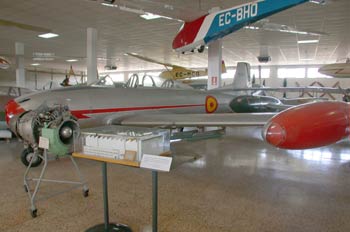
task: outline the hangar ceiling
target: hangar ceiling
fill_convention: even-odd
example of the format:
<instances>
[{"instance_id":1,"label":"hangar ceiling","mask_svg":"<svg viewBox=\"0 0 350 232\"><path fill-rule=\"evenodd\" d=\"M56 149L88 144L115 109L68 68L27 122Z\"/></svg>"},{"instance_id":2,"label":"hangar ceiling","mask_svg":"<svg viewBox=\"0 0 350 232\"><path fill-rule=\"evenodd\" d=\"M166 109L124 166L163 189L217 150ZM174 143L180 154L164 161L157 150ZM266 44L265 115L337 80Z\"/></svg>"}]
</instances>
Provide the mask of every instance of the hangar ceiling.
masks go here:
<instances>
[{"instance_id":1,"label":"hangar ceiling","mask_svg":"<svg viewBox=\"0 0 350 232\"><path fill-rule=\"evenodd\" d=\"M11 27L0 26L0 55L7 55L12 58L15 53L14 43L17 41L25 44L25 58L27 67L36 62L32 60L32 54L36 52L43 53L52 53L57 57L51 61L40 61L41 67L50 68L66 69L71 65L65 61L70 58L75 58L79 60L73 67L81 70L85 70L86 44L86 27L95 27L98 31L98 46L99 68L102 69L106 63L118 65L118 70L162 69L162 66L141 61L123 54L127 52L133 52L162 61L190 67L207 67L207 53L186 55L179 55L171 49L172 41L182 23L176 20L164 19L145 20L136 14L101 5L102 0L52 0L48 1L36 0L17 1L9 0L1 0L0 19L33 25L50 29L60 37L49 39L37 38L38 33ZM256 58L262 49L267 49L272 59L271 64L320 64L334 62L350 56L350 33L349 29L350 17L350 0L330 0L329 4L323 5L308 3L283 12L269 18L270 22L293 26L300 30L322 31L329 34L321 36L312 36L312 39L320 39L319 43L301 45L296 41L311 38L294 34L268 31L243 29L223 39L223 57L227 65L235 65L237 61L247 61L253 64L258 63ZM204 14L214 7L228 8L248 1L241 0L190 0L138 0L120 1L116 0L115 4L184 20L192 20Z\"/></svg>"}]
</instances>

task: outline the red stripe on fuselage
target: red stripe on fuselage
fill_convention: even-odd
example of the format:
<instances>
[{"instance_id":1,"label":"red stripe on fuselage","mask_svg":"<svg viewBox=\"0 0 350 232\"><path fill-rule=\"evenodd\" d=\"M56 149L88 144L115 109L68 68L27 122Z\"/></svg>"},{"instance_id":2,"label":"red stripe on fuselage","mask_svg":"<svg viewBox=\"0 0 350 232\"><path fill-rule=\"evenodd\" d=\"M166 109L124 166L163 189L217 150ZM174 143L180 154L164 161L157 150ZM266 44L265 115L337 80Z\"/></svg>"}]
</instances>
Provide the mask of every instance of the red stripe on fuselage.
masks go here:
<instances>
[{"instance_id":1,"label":"red stripe on fuselage","mask_svg":"<svg viewBox=\"0 0 350 232\"><path fill-rule=\"evenodd\" d=\"M75 110L71 111L73 115L79 119L86 119L91 117L86 116L86 114L90 114L109 113L119 112L134 111L149 110L166 109L183 108L190 107L205 106L202 104L195 104L191 105L185 105L165 106L145 106L139 107L119 108L110 108L102 109L82 110Z\"/></svg>"}]
</instances>

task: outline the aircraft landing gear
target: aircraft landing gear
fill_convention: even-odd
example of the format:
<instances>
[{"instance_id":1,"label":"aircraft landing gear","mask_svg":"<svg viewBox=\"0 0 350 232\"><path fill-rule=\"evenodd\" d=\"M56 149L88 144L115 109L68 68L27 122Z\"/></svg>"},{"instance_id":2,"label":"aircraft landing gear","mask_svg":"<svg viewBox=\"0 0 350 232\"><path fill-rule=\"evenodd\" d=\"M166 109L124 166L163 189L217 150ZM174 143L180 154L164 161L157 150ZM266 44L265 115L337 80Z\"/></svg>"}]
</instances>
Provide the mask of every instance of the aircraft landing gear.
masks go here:
<instances>
[{"instance_id":1,"label":"aircraft landing gear","mask_svg":"<svg viewBox=\"0 0 350 232\"><path fill-rule=\"evenodd\" d=\"M206 46L202 45L196 50L200 53L203 53L205 49L205 47Z\"/></svg>"},{"instance_id":2,"label":"aircraft landing gear","mask_svg":"<svg viewBox=\"0 0 350 232\"><path fill-rule=\"evenodd\" d=\"M89 196L89 189L83 189L83 195L85 198Z\"/></svg>"},{"instance_id":3,"label":"aircraft landing gear","mask_svg":"<svg viewBox=\"0 0 350 232\"><path fill-rule=\"evenodd\" d=\"M32 218L36 218L37 216L37 209L33 209L35 210L31 210L31 214Z\"/></svg>"},{"instance_id":4,"label":"aircraft landing gear","mask_svg":"<svg viewBox=\"0 0 350 232\"><path fill-rule=\"evenodd\" d=\"M21 154L21 160L24 165L28 167L31 160L31 159L35 158L34 159L32 162L31 167L36 167L40 165L42 161L42 158L38 155L40 154L35 155L34 151L31 147L27 147L29 148L24 149Z\"/></svg>"}]
</instances>

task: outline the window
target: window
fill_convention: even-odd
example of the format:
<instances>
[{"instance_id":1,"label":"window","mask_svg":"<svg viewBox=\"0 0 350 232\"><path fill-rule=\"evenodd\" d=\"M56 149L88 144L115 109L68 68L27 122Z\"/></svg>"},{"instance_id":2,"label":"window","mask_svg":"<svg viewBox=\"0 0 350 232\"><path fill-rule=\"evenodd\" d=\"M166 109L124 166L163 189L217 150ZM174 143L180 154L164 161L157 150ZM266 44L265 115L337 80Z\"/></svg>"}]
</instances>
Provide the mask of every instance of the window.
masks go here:
<instances>
[{"instance_id":1,"label":"window","mask_svg":"<svg viewBox=\"0 0 350 232\"><path fill-rule=\"evenodd\" d=\"M112 78L113 82L124 82L124 74L122 73L113 73L115 74L110 74L108 75Z\"/></svg>"},{"instance_id":2,"label":"window","mask_svg":"<svg viewBox=\"0 0 350 232\"><path fill-rule=\"evenodd\" d=\"M330 78L332 77L319 73L318 69L320 68L308 68L307 71L307 77L310 78Z\"/></svg>"},{"instance_id":3,"label":"window","mask_svg":"<svg viewBox=\"0 0 350 232\"><path fill-rule=\"evenodd\" d=\"M278 78L305 78L305 74L306 69L304 68L279 68L278 71Z\"/></svg>"},{"instance_id":4,"label":"window","mask_svg":"<svg viewBox=\"0 0 350 232\"><path fill-rule=\"evenodd\" d=\"M153 77L159 77L159 76L161 72L146 72L146 75L149 75Z\"/></svg>"},{"instance_id":5,"label":"window","mask_svg":"<svg viewBox=\"0 0 350 232\"><path fill-rule=\"evenodd\" d=\"M233 79L235 75L236 71L235 69L227 69L227 72L226 73L222 73L222 79Z\"/></svg>"},{"instance_id":6,"label":"window","mask_svg":"<svg viewBox=\"0 0 350 232\"><path fill-rule=\"evenodd\" d=\"M261 71L261 78L269 78L270 76L270 68L262 68ZM259 77L259 69L257 68L253 69L251 69L251 77L252 79L254 75L257 80Z\"/></svg>"}]
</instances>

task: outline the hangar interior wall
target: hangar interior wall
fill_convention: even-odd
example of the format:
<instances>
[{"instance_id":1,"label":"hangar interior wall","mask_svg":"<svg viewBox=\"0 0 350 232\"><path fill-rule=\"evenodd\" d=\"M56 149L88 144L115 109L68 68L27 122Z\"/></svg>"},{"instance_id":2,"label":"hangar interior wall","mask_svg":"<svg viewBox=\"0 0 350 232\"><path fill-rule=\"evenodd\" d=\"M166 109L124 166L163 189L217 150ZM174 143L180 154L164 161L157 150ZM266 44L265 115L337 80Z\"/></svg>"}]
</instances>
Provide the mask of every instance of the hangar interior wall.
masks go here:
<instances>
[{"instance_id":1,"label":"hangar interior wall","mask_svg":"<svg viewBox=\"0 0 350 232\"><path fill-rule=\"evenodd\" d=\"M64 74L37 73L26 71L26 88L40 90L44 88L47 89L50 82L53 83L52 87L57 87L64 80L65 76ZM337 78L286 78L288 87L304 86L308 86L314 83L316 87L320 84L326 87L335 87L340 86L345 89L350 88L350 79L342 78L343 79ZM262 80L265 80L266 86L273 87L283 87L284 78L277 78L277 69L281 67L306 67L301 65L299 66L264 66L270 68L270 77ZM16 77L15 70L10 69L8 70L0 70L0 86L9 86L7 85L16 86ZM223 79L224 86L225 85L231 84L233 80L233 74L229 74L227 78ZM131 75L136 72L119 72L113 72L123 76L122 81L127 78L123 78ZM71 78L70 81L73 84L80 82L81 77L77 76ZM290 97L295 97L300 95L296 93L294 94L289 94ZM145 73L157 72L162 70L152 70ZM228 69L235 69L235 67L228 67ZM259 83L258 77L255 82ZM144 73L146 71L140 71L140 73ZM278 93L276 96L279 97ZM204 78L204 82L206 81Z\"/></svg>"}]
</instances>

